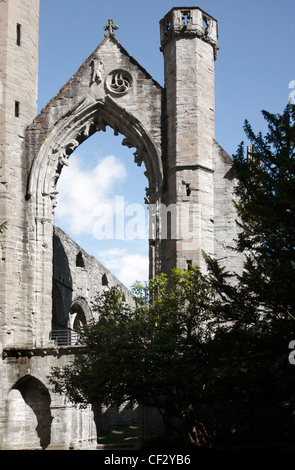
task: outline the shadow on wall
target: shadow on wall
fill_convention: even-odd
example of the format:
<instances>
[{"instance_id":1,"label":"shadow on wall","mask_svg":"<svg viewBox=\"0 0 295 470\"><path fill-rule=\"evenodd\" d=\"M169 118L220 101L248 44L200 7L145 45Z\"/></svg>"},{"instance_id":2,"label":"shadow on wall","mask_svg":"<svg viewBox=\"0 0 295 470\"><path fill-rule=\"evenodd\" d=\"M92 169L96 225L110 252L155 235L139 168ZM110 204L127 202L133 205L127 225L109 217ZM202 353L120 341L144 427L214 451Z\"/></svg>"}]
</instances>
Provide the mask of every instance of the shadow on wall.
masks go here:
<instances>
[{"instance_id":1,"label":"shadow on wall","mask_svg":"<svg viewBox=\"0 0 295 470\"><path fill-rule=\"evenodd\" d=\"M72 305L73 295L73 282L68 258L60 239L58 235L54 232L53 239L53 290L52 294L53 304L52 327L52 331L63 330L67 330L68 328L69 313Z\"/></svg>"},{"instance_id":2,"label":"shadow on wall","mask_svg":"<svg viewBox=\"0 0 295 470\"><path fill-rule=\"evenodd\" d=\"M51 400L49 392L42 382L31 376L25 376L17 382L10 391L8 399L8 442L13 442L13 448L19 449L26 448L46 449L50 443L51 435L51 427L52 419L50 408Z\"/></svg>"}]
</instances>

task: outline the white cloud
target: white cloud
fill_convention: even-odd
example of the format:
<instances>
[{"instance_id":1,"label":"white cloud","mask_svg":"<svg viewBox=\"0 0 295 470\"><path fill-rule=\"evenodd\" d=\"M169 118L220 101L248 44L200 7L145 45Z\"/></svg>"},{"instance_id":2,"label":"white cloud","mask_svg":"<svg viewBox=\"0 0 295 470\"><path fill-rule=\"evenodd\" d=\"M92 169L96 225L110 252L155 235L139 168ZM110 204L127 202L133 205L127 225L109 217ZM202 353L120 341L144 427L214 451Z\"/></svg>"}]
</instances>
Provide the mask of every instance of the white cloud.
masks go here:
<instances>
[{"instance_id":1,"label":"white cloud","mask_svg":"<svg viewBox=\"0 0 295 470\"><path fill-rule=\"evenodd\" d=\"M134 284L135 281L141 281L143 282L148 280L149 265L149 261L147 256L136 254L125 254L121 259L121 265L119 269L118 277L125 285L129 287Z\"/></svg>"},{"instance_id":2,"label":"white cloud","mask_svg":"<svg viewBox=\"0 0 295 470\"><path fill-rule=\"evenodd\" d=\"M99 253L99 258L102 263L125 285L129 287L134 284L135 281L141 281L143 282L148 280L149 272L149 261L148 257L141 254L133 254L129 253L125 250L121 249L109 249L111 250L106 250Z\"/></svg>"},{"instance_id":3,"label":"white cloud","mask_svg":"<svg viewBox=\"0 0 295 470\"><path fill-rule=\"evenodd\" d=\"M148 256L137 252L140 245L140 251L146 249L145 225L147 218L146 207L139 204L128 204L123 197L119 195L120 190L124 190L124 184L127 180L127 172L123 163L114 155L106 156L90 168L89 163L78 154L70 157L69 166L64 168L60 177L57 188L59 192L55 214L55 223L64 230L88 251L90 246L92 254L103 264L125 285L129 287L136 281L144 281L148 280L149 261ZM114 244L108 238L112 239L116 244L116 238L120 239L125 244L128 238L134 237L139 239L139 245L132 242L126 245L121 249L114 245L110 248L109 244L104 245L104 236L100 237L99 231L104 228L104 223L107 231L108 225L111 229L110 237L105 236L106 242ZM100 253L95 248L96 243L100 243ZM117 228L118 220L123 222ZM116 226L112 223L116 220Z\"/></svg>"},{"instance_id":4,"label":"white cloud","mask_svg":"<svg viewBox=\"0 0 295 470\"><path fill-rule=\"evenodd\" d=\"M55 213L56 220L56 224L66 228L74 235L78 236L84 233L92 234L95 221L97 217L97 208L101 205L110 206L114 206L115 192L116 185L126 179L127 173L123 164L113 155L109 155L104 158L92 169L86 168L79 159L71 158L69 167L64 168L58 183L58 202Z\"/></svg>"}]
</instances>

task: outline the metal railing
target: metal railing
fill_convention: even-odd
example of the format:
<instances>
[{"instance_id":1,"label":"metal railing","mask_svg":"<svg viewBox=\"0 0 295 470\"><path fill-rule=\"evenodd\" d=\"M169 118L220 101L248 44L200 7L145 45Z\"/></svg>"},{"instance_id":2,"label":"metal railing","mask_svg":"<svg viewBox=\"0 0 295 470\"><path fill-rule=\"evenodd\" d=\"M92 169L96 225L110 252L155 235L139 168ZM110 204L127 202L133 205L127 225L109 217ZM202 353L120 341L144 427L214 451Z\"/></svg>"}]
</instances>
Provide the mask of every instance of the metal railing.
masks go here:
<instances>
[{"instance_id":1,"label":"metal railing","mask_svg":"<svg viewBox=\"0 0 295 470\"><path fill-rule=\"evenodd\" d=\"M59 346L64 346L79 345L81 344L80 340L80 336L78 332L74 330L70 329L66 329L64 330L52 330L50 333L50 339L55 341L56 345Z\"/></svg>"}]
</instances>

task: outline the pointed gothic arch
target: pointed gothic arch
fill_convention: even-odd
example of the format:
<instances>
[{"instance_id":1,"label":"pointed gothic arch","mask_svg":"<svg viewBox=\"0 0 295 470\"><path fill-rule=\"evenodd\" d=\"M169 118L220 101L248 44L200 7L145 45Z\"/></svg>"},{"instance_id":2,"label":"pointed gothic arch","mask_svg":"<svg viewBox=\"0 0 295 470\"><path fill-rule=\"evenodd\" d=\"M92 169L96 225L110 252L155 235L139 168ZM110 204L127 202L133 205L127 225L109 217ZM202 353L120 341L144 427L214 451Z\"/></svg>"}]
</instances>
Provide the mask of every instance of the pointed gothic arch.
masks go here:
<instances>
[{"instance_id":1,"label":"pointed gothic arch","mask_svg":"<svg viewBox=\"0 0 295 470\"><path fill-rule=\"evenodd\" d=\"M96 101L87 96L80 104L60 119L53 127L41 146L40 150L34 159L29 174L26 197L28 201L36 196L36 203L40 197L49 197L54 209L57 191L56 186L58 179L63 167L68 165L68 160L72 152L83 142L96 132L102 130L109 126L114 130L115 135L121 134L124 138L122 144L135 149L135 162L139 165L143 161L146 168L146 174L149 184L148 193L158 199L163 183L163 171L161 158L157 147L152 138L139 121L124 109L118 106L114 100L107 96L104 101Z\"/></svg>"},{"instance_id":2,"label":"pointed gothic arch","mask_svg":"<svg viewBox=\"0 0 295 470\"><path fill-rule=\"evenodd\" d=\"M68 321L70 329L75 329L87 324L93 319L93 315L91 310L86 299L80 296L74 299L71 306L69 313L69 317Z\"/></svg>"},{"instance_id":3,"label":"pointed gothic arch","mask_svg":"<svg viewBox=\"0 0 295 470\"><path fill-rule=\"evenodd\" d=\"M32 303L34 311L41 312L34 327L40 331L38 323L47 325L48 330L43 328L42 333L45 340L50 337L52 308L52 244L54 217L54 211L58 192L56 186L63 167L69 164L68 160L73 151L96 132L102 130L109 126L114 130L115 135L120 134L124 137L122 144L135 149L135 162L144 161L148 183L147 194L148 202L156 205L160 203L163 183L163 171L161 158L158 148L151 136L137 118L122 108L111 98L106 96L104 101L97 101L87 96L75 107L56 122L48 133L34 158L29 172L26 196L29 218L34 229L31 236L31 250L32 261L30 265L32 284ZM161 270L160 251L155 255L155 241L149 249L150 267L150 277ZM34 295L34 292L42 292L42 296ZM34 134L29 132L29 139Z\"/></svg>"}]
</instances>

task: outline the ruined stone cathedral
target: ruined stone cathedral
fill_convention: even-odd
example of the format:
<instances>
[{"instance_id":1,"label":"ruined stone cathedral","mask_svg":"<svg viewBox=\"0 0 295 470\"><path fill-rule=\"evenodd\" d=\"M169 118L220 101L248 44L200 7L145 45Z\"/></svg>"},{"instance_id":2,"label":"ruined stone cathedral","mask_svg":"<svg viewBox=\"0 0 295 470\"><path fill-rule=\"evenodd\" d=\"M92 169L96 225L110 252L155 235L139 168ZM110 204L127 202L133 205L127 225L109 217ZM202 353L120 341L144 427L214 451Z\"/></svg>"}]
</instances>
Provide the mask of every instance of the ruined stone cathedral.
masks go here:
<instances>
[{"instance_id":1,"label":"ruined stone cathedral","mask_svg":"<svg viewBox=\"0 0 295 470\"><path fill-rule=\"evenodd\" d=\"M160 37L165 85L161 87L115 38L115 26L110 22L99 46L37 116L39 0L0 0L0 224L7 221L7 229L0 234L0 449L71 449L96 448L98 432L107 427L110 419L117 423L129 419L148 420L143 426L145 439L151 438L156 431L146 410L138 415L124 415L123 410L91 409L77 409L63 397L49 391L47 377L52 367L66 365L79 350L75 326L93 319L91 301L96 292L120 283L99 261L90 256L62 231L53 225L57 182L62 169L70 163L70 154L87 138L109 126L122 137L124 145L133 148L136 162L144 162L147 179L146 198L150 209L150 234L149 246L150 276L177 267L185 269L192 265L203 266L202 250L235 269L239 261L232 249L236 235L235 213L232 204L234 181L231 169L231 159L215 140L214 81L214 63L217 58L217 20L197 7L171 9L160 22Z\"/></svg>"}]
</instances>

